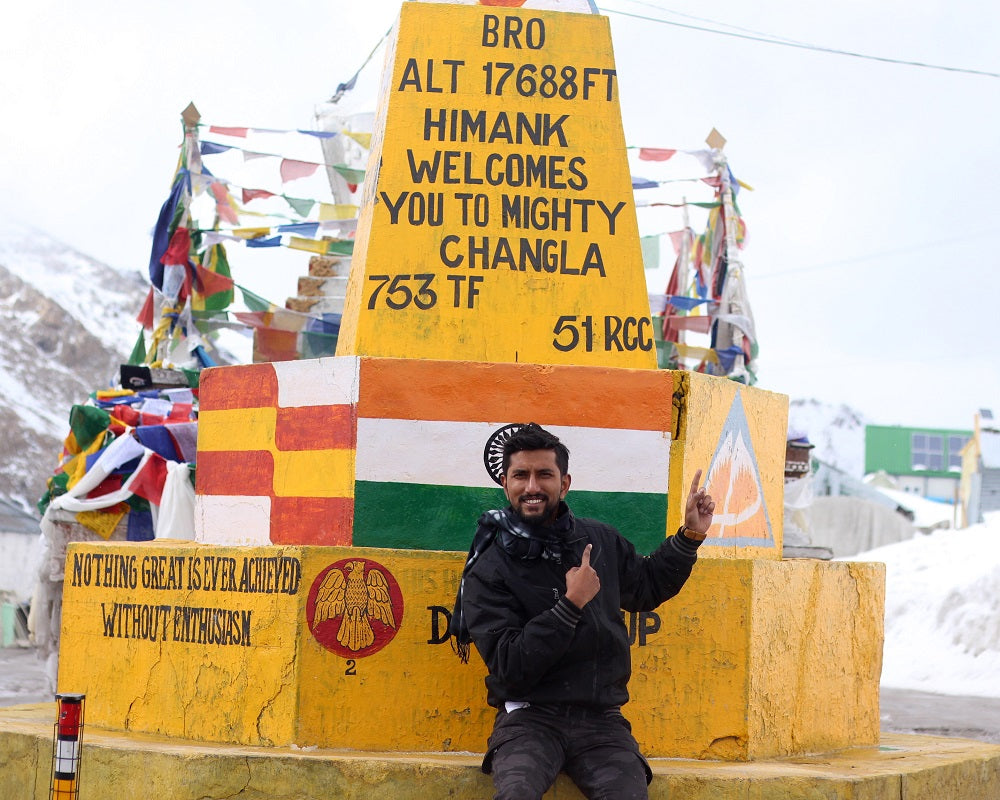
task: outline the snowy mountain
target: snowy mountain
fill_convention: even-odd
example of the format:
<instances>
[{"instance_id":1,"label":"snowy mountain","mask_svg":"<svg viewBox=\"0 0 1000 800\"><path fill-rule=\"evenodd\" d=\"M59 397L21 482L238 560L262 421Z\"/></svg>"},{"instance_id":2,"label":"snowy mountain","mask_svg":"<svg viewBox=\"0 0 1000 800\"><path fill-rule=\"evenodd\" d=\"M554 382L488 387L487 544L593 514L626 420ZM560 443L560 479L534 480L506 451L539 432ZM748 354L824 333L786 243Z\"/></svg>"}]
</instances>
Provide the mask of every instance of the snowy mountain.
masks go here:
<instances>
[{"instance_id":1,"label":"snowy mountain","mask_svg":"<svg viewBox=\"0 0 1000 800\"><path fill-rule=\"evenodd\" d=\"M826 403L813 399L794 399L789 402L789 434L805 435L814 446L813 457L833 466L853 477L860 479L864 474L865 428L867 421L861 413L843 404L837 405Z\"/></svg>"},{"instance_id":2,"label":"snowy mountain","mask_svg":"<svg viewBox=\"0 0 1000 800\"><path fill-rule=\"evenodd\" d=\"M0 464L0 495L25 508L32 507L45 488L45 480L55 467L68 427L69 407L85 400L89 393L114 382L120 364L129 354L139 332L136 317L149 286L140 272L126 274L88 257L40 232L6 220L0 222L0 435L4 443L4 456Z\"/></svg>"}]
</instances>

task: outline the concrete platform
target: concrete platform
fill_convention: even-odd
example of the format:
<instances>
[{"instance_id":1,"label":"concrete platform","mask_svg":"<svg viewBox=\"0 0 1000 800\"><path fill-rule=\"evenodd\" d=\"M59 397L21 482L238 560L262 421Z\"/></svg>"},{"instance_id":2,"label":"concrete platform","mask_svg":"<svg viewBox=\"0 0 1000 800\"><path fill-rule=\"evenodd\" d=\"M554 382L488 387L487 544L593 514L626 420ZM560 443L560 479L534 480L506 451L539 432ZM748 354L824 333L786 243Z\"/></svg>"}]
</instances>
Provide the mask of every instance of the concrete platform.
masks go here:
<instances>
[{"instance_id":1,"label":"concrete platform","mask_svg":"<svg viewBox=\"0 0 1000 800\"><path fill-rule=\"evenodd\" d=\"M308 800L390 798L422 800L492 797L490 778L481 773L477 754L379 754L333 750L226 746L109 731L88 726L84 729L80 800L164 797L173 800ZM651 800L896 800L986 800L1000 797L1000 746L973 741L917 735L883 734L880 747L852 749L831 754L752 763L653 759L655 777L650 789ZM45 800L48 796L55 703L0 708L0 799ZM563 775L547 798L562 800L582 797Z\"/></svg>"}]
</instances>

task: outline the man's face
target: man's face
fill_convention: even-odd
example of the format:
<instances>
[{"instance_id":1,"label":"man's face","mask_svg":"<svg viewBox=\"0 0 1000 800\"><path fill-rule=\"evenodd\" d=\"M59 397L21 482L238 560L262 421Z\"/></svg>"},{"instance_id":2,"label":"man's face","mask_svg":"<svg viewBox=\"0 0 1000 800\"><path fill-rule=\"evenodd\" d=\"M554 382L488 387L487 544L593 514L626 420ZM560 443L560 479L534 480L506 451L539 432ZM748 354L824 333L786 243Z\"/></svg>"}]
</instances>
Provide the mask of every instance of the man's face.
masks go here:
<instances>
[{"instance_id":1,"label":"man's face","mask_svg":"<svg viewBox=\"0 0 1000 800\"><path fill-rule=\"evenodd\" d=\"M524 521L531 524L542 524L551 522L555 519L560 501L565 497L570 485L570 475L561 475L557 466L555 452L551 450L532 450L513 453L507 472L501 476L502 486L515 513Z\"/></svg>"}]
</instances>

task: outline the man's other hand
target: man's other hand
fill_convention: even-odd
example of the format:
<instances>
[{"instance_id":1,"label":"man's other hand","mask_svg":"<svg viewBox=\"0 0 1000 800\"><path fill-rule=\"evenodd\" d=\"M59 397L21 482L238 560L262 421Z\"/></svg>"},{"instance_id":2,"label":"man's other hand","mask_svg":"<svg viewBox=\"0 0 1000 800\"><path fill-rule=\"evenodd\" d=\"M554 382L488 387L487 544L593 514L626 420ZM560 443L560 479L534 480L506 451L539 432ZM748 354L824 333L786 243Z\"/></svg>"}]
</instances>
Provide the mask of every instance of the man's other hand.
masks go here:
<instances>
[{"instance_id":1,"label":"man's other hand","mask_svg":"<svg viewBox=\"0 0 1000 800\"><path fill-rule=\"evenodd\" d=\"M692 482L686 504L684 525L690 530L704 537L712 523L715 505L713 500L704 487L699 487L703 471L698 469Z\"/></svg>"},{"instance_id":2,"label":"man's other hand","mask_svg":"<svg viewBox=\"0 0 1000 800\"><path fill-rule=\"evenodd\" d=\"M566 575L566 584L567 588L565 597L579 609L583 609L586 604L596 596L600 589L600 580L598 574L590 565L590 559L592 544L587 544L583 553L581 565L570 569Z\"/></svg>"}]
</instances>

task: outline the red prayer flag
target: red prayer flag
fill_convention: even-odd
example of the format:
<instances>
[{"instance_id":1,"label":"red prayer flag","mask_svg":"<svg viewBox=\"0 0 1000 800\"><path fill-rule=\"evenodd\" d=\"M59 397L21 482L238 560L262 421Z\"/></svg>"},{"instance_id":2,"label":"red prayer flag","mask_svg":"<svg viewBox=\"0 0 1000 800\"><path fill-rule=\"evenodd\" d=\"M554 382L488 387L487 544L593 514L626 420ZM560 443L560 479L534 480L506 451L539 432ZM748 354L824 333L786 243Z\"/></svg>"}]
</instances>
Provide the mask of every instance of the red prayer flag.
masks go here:
<instances>
[{"instance_id":1,"label":"red prayer flag","mask_svg":"<svg viewBox=\"0 0 1000 800\"><path fill-rule=\"evenodd\" d=\"M266 361L281 361L296 360L301 357L298 348L298 332L279 330L268 328L260 328L254 331L253 357L255 363Z\"/></svg>"},{"instance_id":2,"label":"red prayer flag","mask_svg":"<svg viewBox=\"0 0 1000 800\"><path fill-rule=\"evenodd\" d=\"M161 503L162 493L167 474L166 459L154 452L133 476L129 488L135 494L140 496L157 505Z\"/></svg>"},{"instance_id":3,"label":"red prayer flag","mask_svg":"<svg viewBox=\"0 0 1000 800\"><path fill-rule=\"evenodd\" d=\"M168 247L159 261L165 265L187 265L189 260L190 246L190 235L188 229L183 227L178 227L175 231L171 239Z\"/></svg>"},{"instance_id":4,"label":"red prayer flag","mask_svg":"<svg viewBox=\"0 0 1000 800\"><path fill-rule=\"evenodd\" d=\"M256 311L252 312L233 312L235 318L249 327L258 328L265 328L269 326L273 316L273 312L267 311Z\"/></svg>"},{"instance_id":5,"label":"red prayer flag","mask_svg":"<svg viewBox=\"0 0 1000 800\"><path fill-rule=\"evenodd\" d=\"M210 132L230 136L244 138L247 136L248 128L214 126L214 125L209 128Z\"/></svg>"},{"instance_id":6,"label":"red prayer flag","mask_svg":"<svg viewBox=\"0 0 1000 800\"><path fill-rule=\"evenodd\" d=\"M211 191L216 200L216 209L219 216L222 220L233 225L238 225L238 218L229 201L227 187L222 182L211 182L210 187Z\"/></svg>"},{"instance_id":7,"label":"red prayer flag","mask_svg":"<svg viewBox=\"0 0 1000 800\"><path fill-rule=\"evenodd\" d=\"M282 182L286 182L311 175L317 170L319 164L312 162L308 162L291 159L282 159L280 170L281 178Z\"/></svg>"},{"instance_id":8,"label":"red prayer flag","mask_svg":"<svg viewBox=\"0 0 1000 800\"><path fill-rule=\"evenodd\" d=\"M149 330L153 328L154 318L154 301L152 288L150 288L143 305L136 319L141 324L144 329Z\"/></svg>"},{"instance_id":9,"label":"red prayer flag","mask_svg":"<svg viewBox=\"0 0 1000 800\"><path fill-rule=\"evenodd\" d=\"M121 404L114 407L111 413L113 422L116 419L125 425L132 427L137 427L140 423L140 414L138 410L129 405Z\"/></svg>"},{"instance_id":10,"label":"red prayer flag","mask_svg":"<svg viewBox=\"0 0 1000 800\"><path fill-rule=\"evenodd\" d=\"M167 419L166 423L173 423L179 421L187 422L191 420L193 409L193 403L174 403Z\"/></svg>"},{"instance_id":11,"label":"red prayer flag","mask_svg":"<svg viewBox=\"0 0 1000 800\"><path fill-rule=\"evenodd\" d=\"M683 316L670 315L670 326L675 330L690 330L705 334L709 333L713 321L711 317L706 315L698 316Z\"/></svg>"},{"instance_id":12,"label":"red prayer flag","mask_svg":"<svg viewBox=\"0 0 1000 800\"><path fill-rule=\"evenodd\" d=\"M207 296L230 290L234 288L234 282L232 278L220 274L209 270L200 264L196 264L196 274L197 290L203 295Z\"/></svg>"},{"instance_id":13,"label":"red prayer flag","mask_svg":"<svg viewBox=\"0 0 1000 800\"><path fill-rule=\"evenodd\" d=\"M639 153L640 160L657 161L667 161L676 153L676 149L646 148L640 148Z\"/></svg>"},{"instance_id":14,"label":"red prayer flag","mask_svg":"<svg viewBox=\"0 0 1000 800\"><path fill-rule=\"evenodd\" d=\"M264 198L273 197L275 193L260 189L248 189L244 188L242 191L242 201L244 205L256 198Z\"/></svg>"},{"instance_id":15,"label":"red prayer flag","mask_svg":"<svg viewBox=\"0 0 1000 800\"><path fill-rule=\"evenodd\" d=\"M123 482L123 476L119 474L110 474L85 496L88 498L95 498L118 491L121 487Z\"/></svg>"}]
</instances>

